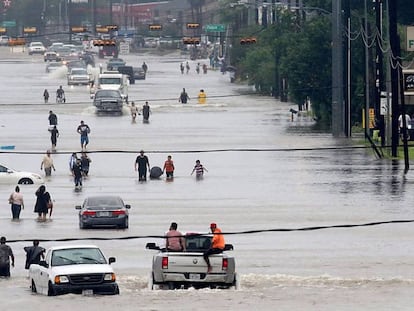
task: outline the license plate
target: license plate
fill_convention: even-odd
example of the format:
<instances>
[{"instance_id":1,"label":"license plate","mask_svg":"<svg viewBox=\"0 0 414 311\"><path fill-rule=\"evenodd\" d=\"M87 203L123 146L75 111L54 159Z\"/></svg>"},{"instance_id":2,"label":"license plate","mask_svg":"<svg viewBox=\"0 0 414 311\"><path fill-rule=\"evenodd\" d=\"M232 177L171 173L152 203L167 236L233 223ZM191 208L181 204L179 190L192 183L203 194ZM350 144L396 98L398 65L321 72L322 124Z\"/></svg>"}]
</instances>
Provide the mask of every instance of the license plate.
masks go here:
<instances>
[{"instance_id":1,"label":"license plate","mask_svg":"<svg viewBox=\"0 0 414 311\"><path fill-rule=\"evenodd\" d=\"M191 274L190 272L189 277L189 279L192 280L200 280L200 274Z\"/></svg>"},{"instance_id":2,"label":"license plate","mask_svg":"<svg viewBox=\"0 0 414 311\"><path fill-rule=\"evenodd\" d=\"M98 216L99 214L99 217L109 217L110 216L110 212L99 212Z\"/></svg>"},{"instance_id":3,"label":"license plate","mask_svg":"<svg viewBox=\"0 0 414 311\"><path fill-rule=\"evenodd\" d=\"M92 296L93 294L93 290L91 289L84 289L86 290L82 290L82 295L85 296Z\"/></svg>"}]
</instances>

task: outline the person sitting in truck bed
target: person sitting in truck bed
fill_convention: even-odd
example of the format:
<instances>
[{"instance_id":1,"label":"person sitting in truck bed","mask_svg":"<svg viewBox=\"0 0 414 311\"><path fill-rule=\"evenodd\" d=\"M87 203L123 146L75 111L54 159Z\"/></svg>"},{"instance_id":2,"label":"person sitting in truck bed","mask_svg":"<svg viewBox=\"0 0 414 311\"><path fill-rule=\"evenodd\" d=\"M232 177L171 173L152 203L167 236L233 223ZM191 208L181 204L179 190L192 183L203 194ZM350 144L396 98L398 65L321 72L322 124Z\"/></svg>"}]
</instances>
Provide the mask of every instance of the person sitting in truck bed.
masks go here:
<instances>
[{"instance_id":1,"label":"person sitting in truck bed","mask_svg":"<svg viewBox=\"0 0 414 311\"><path fill-rule=\"evenodd\" d=\"M204 252L203 256L208 268L207 273L210 273L212 269L212 266L210 265L209 256L213 254L217 254L222 253L225 247L225 242L224 237L221 233L221 231L217 226L215 223L211 223L210 226L211 231L214 235L213 234L212 242L210 248L206 251Z\"/></svg>"},{"instance_id":2,"label":"person sitting in truck bed","mask_svg":"<svg viewBox=\"0 0 414 311\"><path fill-rule=\"evenodd\" d=\"M182 234L182 233L177 230L178 225L174 222L172 222L170 226L169 230L166 234L166 247L168 251L172 251L177 252L186 251L185 242L185 240Z\"/></svg>"}]
</instances>

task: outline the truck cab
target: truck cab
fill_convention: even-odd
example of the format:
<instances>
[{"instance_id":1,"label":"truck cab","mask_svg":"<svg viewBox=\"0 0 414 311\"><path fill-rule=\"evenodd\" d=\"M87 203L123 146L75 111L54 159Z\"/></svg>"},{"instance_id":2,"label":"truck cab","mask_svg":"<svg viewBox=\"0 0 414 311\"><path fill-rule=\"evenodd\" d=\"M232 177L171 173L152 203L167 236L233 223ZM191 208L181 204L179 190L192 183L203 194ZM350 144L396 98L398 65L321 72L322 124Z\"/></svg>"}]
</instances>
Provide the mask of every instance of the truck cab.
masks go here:
<instances>
[{"instance_id":1,"label":"truck cab","mask_svg":"<svg viewBox=\"0 0 414 311\"><path fill-rule=\"evenodd\" d=\"M128 104L128 87L129 83L128 76L117 71L104 71L104 72L98 75L98 80L97 89L112 90L118 90L121 94L122 98L126 104L127 102Z\"/></svg>"}]
</instances>

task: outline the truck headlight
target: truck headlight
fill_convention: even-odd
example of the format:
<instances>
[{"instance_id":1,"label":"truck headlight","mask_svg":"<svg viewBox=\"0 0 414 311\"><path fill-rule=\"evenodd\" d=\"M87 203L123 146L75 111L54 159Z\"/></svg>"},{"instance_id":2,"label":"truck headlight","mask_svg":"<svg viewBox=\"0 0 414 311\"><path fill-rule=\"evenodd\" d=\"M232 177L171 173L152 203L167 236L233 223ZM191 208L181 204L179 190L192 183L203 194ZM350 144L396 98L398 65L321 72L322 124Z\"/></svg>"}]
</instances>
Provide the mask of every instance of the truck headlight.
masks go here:
<instances>
[{"instance_id":1,"label":"truck headlight","mask_svg":"<svg viewBox=\"0 0 414 311\"><path fill-rule=\"evenodd\" d=\"M113 273L106 273L104 276L104 281L112 281L112 282L116 281L116 275Z\"/></svg>"},{"instance_id":2,"label":"truck headlight","mask_svg":"<svg viewBox=\"0 0 414 311\"><path fill-rule=\"evenodd\" d=\"M54 280L55 282L55 284L68 283L69 283L69 278L65 275L57 275Z\"/></svg>"}]
</instances>

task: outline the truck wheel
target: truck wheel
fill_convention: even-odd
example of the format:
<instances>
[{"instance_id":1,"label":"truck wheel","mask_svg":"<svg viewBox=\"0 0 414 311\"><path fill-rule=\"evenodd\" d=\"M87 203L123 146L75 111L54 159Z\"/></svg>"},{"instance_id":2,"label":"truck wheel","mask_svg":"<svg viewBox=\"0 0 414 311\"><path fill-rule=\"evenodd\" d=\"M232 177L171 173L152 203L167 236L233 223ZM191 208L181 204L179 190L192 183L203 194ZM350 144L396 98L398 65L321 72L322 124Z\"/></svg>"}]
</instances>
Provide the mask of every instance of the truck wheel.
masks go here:
<instances>
[{"instance_id":1,"label":"truck wheel","mask_svg":"<svg viewBox=\"0 0 414 311\"><path fill-rule=\"evenodd\" d=\"M168 283L167 285L169 290L173 290L178 289L181 287L173 282L168 282Z\"/></svg>"},{"instance_id":2,"label":"truck wheel","mask_svg":"<svg viewBox=\"0 0 414 311\"><path fill-rule=\"evenodd\" d=\"M33 293L37 293L37 290L35 285L34 280L32 280L31 285L31 292Z\"/></svg>"},{"instance_id":3,"label":"truck wheel","mask_svg":"<svg viewBox=\"0 0 414 311\"><path fill-rule=\"evenodd\" d=\"M155 289L154 286L154 280L152 272L149 276L148 284L148 288L149 290L153 290Z\"/></svg>"},{"instance_id":4,"label":"truck wheel","mask_svg":"<svg viewBox=\"0 0 414 311\"><path fill-rule=\"evenodd\" d=\"M235 273L234 278L233 285L235 290L239 290L240 288L240 279L237 273Z\"/></svg>"},{"instance_id":5,"label":"truck wheel","mask_svg":"<svg viewBox=\"0 0 414 311\"><path fill-rule=\"evenodd\" d=\"M47 295L50 296L56 296L56 293L52 286L53 285L49 282L48 288L48 292Z\"/></svg>"}]
</instances>

